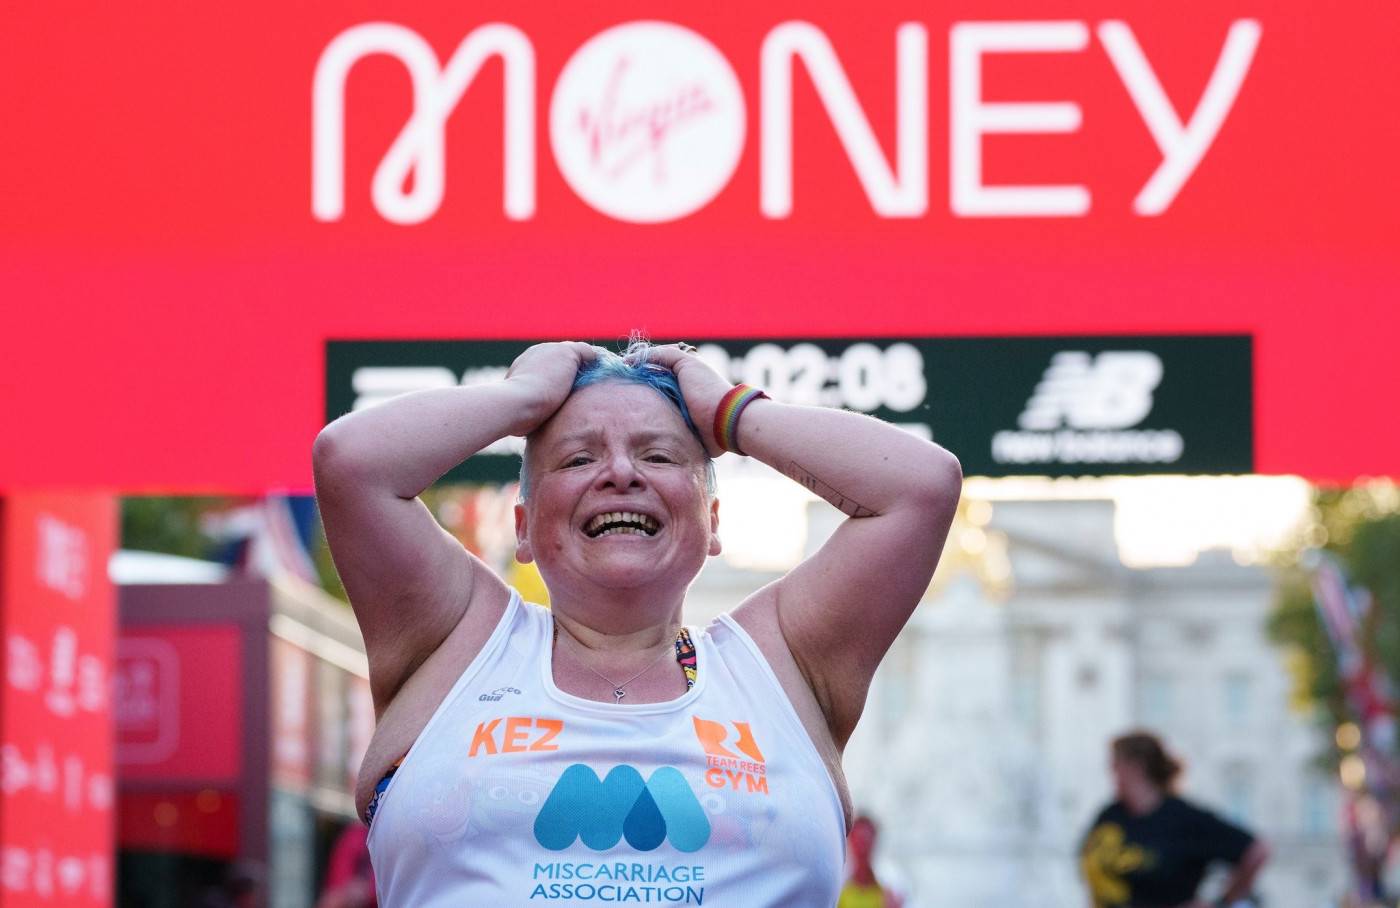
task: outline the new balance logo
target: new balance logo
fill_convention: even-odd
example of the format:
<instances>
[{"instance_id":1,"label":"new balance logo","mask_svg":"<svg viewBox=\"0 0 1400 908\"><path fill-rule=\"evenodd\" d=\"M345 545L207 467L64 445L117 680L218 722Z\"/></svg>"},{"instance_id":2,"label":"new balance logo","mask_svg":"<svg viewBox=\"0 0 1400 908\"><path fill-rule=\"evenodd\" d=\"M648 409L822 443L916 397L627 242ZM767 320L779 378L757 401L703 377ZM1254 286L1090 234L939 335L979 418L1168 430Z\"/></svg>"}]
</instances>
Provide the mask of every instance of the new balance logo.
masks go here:
<instances>
[{"instance_id":1,"label":"new balance logo","mask_svg":"<svg viewBox=\"0 0 1400 908\"><path fill-rule=\"evenodd\" d=\"M1184 437L1173 429L1137 429L1153 410L1155 392L1164 377L1162 359L1149 351L1110 351L1093 356L1080 350L1057 352L1018 418L1019 430L997 431L992 438L992 455L996 463L1022 465L1047 464L1162 464L1180 461L1185 449Z\"/></svg>"},{"instance_id":2,"label":"new balance logo","mask_svg":"<svg viewBox=\"0 0 1400 908\"><path fill-rule=\"evenodd\" d=\"M683 775L673 767L660 767L646 780L630 765L617 765L602 779L586 764L573 764L566 769L543 804L534 824L534 835L540 845L555 852L569 848L577 839L594 851L606 851L624 839L631 848L651 852L667 840L679 852L695 852L708 842L711 830L707 816Z\"/></svg>"},{"instance_id":3,"label":"new balance logo","mask_svg":"<svg viewBox=\"0 0 1400 908\"><path fill-rule=\"evenodd\" d=\"M1164 372L1161 360L1153 353L1142 351L1103 352L1094 357L1084 352L1066 351L1055 355L1018 420L1021 429L1045 431L1067 426L1074 429L1124 429L1139 423L1150 413L1153 403L1152 393L1161 381Z\"/></svg>"}]
</instances>

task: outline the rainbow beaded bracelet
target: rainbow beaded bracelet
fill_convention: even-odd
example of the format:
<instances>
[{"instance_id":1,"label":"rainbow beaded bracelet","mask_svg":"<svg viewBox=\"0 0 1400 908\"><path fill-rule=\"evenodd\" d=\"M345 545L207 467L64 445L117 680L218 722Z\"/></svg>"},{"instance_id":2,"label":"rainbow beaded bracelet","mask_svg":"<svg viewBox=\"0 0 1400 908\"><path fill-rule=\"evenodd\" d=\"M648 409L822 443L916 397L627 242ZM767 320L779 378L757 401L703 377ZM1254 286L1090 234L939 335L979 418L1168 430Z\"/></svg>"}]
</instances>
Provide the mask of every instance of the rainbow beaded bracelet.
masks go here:
<instances>
[{"instance_id":1,"label":"rainbow beaded bracelet","mask_svg":"<svg viewBox=\"0 0 1400 908\"><path fill-rule=\"evenodd\" d=\"M737 442L737 427L740 415L747 406L757 399L768 399L769 395L762 391L744 384L737 384L724 395L716 409L713 432L716 441L722 449L745 456Z\"/></svg>"}]
</instances>

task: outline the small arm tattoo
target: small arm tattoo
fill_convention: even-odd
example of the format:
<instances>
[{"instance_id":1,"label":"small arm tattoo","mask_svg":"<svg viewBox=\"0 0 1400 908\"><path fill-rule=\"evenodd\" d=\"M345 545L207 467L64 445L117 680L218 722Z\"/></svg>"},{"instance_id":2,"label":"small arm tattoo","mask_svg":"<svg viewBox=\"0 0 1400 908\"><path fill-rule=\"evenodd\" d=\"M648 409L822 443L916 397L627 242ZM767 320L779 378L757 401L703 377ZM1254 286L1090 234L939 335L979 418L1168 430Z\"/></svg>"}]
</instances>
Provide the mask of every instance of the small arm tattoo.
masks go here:
<instances>
[{"instance_id":1,"label":"small arm tattoo","mask_svg":"<svg viewBox=\"0 0 1400 908\"><path fill-rule=\"evenodd\" d=\"M875 516L875 512L852 500L818 478L795 461L790 460L784 472L787 476L805 487L850 517L868 517Z\"/></svg>"}]
</instances>

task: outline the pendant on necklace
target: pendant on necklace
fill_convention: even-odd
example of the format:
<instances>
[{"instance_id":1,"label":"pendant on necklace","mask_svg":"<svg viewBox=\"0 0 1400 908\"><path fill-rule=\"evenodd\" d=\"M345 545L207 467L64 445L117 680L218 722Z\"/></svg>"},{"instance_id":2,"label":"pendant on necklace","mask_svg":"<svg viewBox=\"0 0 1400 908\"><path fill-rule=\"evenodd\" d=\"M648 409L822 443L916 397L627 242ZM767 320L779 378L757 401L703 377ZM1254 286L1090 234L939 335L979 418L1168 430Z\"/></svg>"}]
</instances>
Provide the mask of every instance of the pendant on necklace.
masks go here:
<instances>
[{"instance_id":1,"label":"pendant on necklace","mask_svg":"<svg viewBox=\"0 0 1400 908\"><path fill-rule=\"evenodd\" d=\"M620 703L622 699L625 695L625 691L621 689L616 689L613 691L615 698L616 702Z\"/></svg>"}]
</instances>

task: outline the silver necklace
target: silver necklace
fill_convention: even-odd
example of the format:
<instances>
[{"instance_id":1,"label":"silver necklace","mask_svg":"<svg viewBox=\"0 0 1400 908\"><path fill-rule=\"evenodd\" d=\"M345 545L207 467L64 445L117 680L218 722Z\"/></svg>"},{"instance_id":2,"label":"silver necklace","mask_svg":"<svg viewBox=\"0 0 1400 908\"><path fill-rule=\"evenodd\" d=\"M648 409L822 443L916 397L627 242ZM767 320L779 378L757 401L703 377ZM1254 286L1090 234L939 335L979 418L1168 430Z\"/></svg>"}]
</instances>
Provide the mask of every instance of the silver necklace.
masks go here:
<instances>
[{"instance_id":1,"label":"silver necklace","mask_svg":"<svg viewBox=\"0 0 1400 908\"><path fill-rule=\"evenodd\" d=\"M621 683L615 682L580 659L574 660L606 682L613 688L615 703L619 704L626 695L625 687L655 666L670 651L672 644L668 644L656 658L649 663L641 670ZM583 647L587 649L581 641L566 628L563 628L566 635ZM561 625L555 621L554 626L554 635L556 642Z\"/></svg>"}]
</instances>

